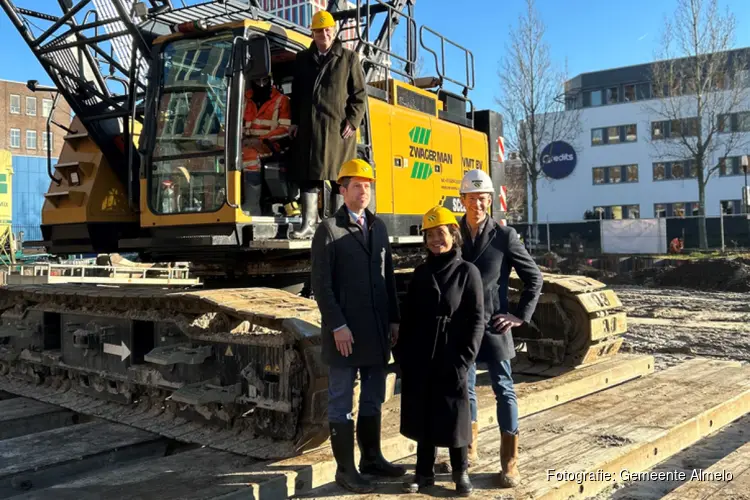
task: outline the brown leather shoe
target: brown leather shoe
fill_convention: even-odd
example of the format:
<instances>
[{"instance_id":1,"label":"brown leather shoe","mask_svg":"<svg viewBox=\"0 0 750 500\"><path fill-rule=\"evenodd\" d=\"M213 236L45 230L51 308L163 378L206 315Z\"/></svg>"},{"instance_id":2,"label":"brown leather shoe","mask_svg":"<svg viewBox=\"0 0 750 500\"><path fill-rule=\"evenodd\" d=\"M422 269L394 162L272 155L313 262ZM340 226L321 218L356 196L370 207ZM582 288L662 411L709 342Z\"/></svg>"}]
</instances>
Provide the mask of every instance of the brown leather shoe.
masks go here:
<instances>
[{"instance_id":1,"label":"brown leather shoe","mask_svg":"<svg viewBox=\"0 0 750 500\"><path fill-rule=\"evenodd\" d=\"M517 467L518 447L518 434L513 435L505 432L501 432L501 464L502 470L500 476L500 486L503 488L513 488L519 485L521 480L520 473Z\"/></svg>"},{"instance_id":2,"label":"brown leather shoe","mask_svg":"<svg viewBox=\"0 0 750 500\"><path fill-rule=\"evenodd\" d=\"M475 465L479 459L478 452L478 422L472 422L472 438L471 442L468 446L468 456L469 464L471 467L474 463Z\"/></svg>"}]
</instances>

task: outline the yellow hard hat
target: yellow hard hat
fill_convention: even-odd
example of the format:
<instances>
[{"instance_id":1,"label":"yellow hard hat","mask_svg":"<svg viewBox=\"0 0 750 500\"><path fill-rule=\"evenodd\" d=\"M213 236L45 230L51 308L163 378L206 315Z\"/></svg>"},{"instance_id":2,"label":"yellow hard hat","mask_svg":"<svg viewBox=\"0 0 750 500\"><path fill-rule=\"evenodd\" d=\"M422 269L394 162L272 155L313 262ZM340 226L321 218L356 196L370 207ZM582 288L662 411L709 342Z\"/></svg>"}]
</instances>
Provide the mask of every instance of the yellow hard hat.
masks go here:
<instances>
[{"instance_id":1,"label":"yellow hard hat","mask_svg":"<svg viewBox=\"0 0 750 500\"><path fill-rule=\"evenodd\" d=\"M336 26L332 15L327 11L318 11L313 15L311 27L312 30L326 28Z\"/></svg>"},{"instance_id":2,"label":"yellow hard hat","mask_svg":"<svg viewBox=\"0 0 750 500\"><path fill-rule=\"evenodd\" d=\"M341 183L342 178L347 177L357 177L366 178L374 182L375 179L374 172L372 166L364 160L360 159L354 159L346 162L341 167L338 177L337 182Z\"/></svg>"},{"instance_id":3,"label":"yellow hard hat","mask_svg":"<svg viewBox=\"0 0 750 500\"><path fill-rule=\"evenodd\" d=\"M423 215L422 230L423 232L429 229L443 225L458 225L457 219L451 211L441 206L435 206Z\"/></svg>"}]
</instances>

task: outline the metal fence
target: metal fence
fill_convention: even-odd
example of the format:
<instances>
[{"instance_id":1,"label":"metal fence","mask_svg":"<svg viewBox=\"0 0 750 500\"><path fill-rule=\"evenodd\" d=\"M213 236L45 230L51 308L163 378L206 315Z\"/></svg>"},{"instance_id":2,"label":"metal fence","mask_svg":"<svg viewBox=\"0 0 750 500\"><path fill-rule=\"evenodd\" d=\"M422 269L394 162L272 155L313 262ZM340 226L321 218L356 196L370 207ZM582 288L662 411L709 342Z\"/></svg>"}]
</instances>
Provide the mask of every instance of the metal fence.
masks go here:
<instances>
[{"instance_id":1,"label":"metal fence","mask_svg":"<svg viewBox=\"0 0 750 500\"><path fill-rule=\"evenodd\" d=\"M550 251L560 254L568 254L572 252L579 252L588 255L598 255L602 253L602 229L600 220L586 220L584 221L549 223L540 221L537 225L538 236L534 238L532 232L533 225L529 223L510 224L524 239L528 248L535 253ZM750 215L737 214L706 218L707 242L710 249L722 249L731 250L750 249ZM684 249L700 249L699 234L699 225L700 217L694 216L666 218L666 245L675 238L683 238Z\"/></svg>"}]
</instances>

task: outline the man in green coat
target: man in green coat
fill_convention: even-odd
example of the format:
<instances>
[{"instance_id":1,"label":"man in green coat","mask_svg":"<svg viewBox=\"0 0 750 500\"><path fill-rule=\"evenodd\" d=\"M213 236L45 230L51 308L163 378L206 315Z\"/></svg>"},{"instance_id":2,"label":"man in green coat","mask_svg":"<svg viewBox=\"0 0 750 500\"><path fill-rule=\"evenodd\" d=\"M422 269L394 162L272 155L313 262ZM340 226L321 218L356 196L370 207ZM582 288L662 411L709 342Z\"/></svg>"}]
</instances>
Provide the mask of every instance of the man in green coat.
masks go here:
<instances>
[{"instance_id":1,"label":"man in green coat","mask_svg":"<svg viewBox=\"0 0 750 500\"><path fill-rule=\"evenodd\" d=\"M297 54L291 101L291 135L295 138L294 159L288 173L289 179L300 186L303 218L301 228L290 236L296 239L312 239L318 218L318 197L324 182L329 181L335 198L332 213L343 204L336 181L339 167L347 161L356 158L356 131L360 126L365 114L366 102L365 77L357 53L345 48L335 36L335 21L328 11L319 11L313 17L311 29L314 41L309 48Z\"/></svg>"}]
</instances>

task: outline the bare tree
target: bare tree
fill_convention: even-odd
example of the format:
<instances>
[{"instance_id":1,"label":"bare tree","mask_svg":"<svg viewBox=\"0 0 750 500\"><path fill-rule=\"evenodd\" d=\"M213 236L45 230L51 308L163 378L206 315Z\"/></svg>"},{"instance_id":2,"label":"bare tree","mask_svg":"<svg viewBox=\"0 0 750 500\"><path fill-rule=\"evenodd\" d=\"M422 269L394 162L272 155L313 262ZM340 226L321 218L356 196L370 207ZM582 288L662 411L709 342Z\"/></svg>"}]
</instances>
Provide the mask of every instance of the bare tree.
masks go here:
<instances>
[{"instance_id":1,"label":"bare tree","mask_svg":"<svg viewBox=\"0 0 750 500\"><path fill-rule=\"evenodd\" d=\"M545 176L539 157L544 146L551 142L561 140L574 143L580 132L580 112L576 109L565 111L564 92L565 73L555 68L550 58L548 44L544 41L545 27L535 8L535 0L526 0L526 10L519 17L517 26L510 29L510 44L501 63L499 74L501 86L500 95L496 100L503 113L507 150L517 151L521 163L526 167L530 190L532 218L535 237L537 233L538 213L538 181Z\"/></svg>"},{"instance_id":2,"label":"bare tree","mask_svg":"<svg viewBox=\"0 0 750 500\"><path fill-rule=\"evenodd\" d=\"M526 167L518 159L517 153L511 152L506 159L505 164L505 176L504 180L507 191L507 205L506 218L511 223L515 223L527 221L527 190L528 184Z\"/></svg>"},{"instance_id":3,"label":"bare tree","mask_svg":"<svg viewBox=\"0 0 750 500\"><path fill-rule=\"evenodd\" d=\"M694 177L698 182L699 214L699 242L701 248L707 248L705 188L710 178L717 176L724 163L724 159L744 145L743 133L737 131L748 127L733 125L731 114L737 111L746 95L747 87L747 60L743 52L731 50L735 32L735 17L728 11L723 15L718 11L717 0L680 0L672 18L665 20L660 50L652 67L652 96L658 98L643 104L651 116L650 141L657 159L679 162L685 178Z\"/></svg>"}]
</instances>

